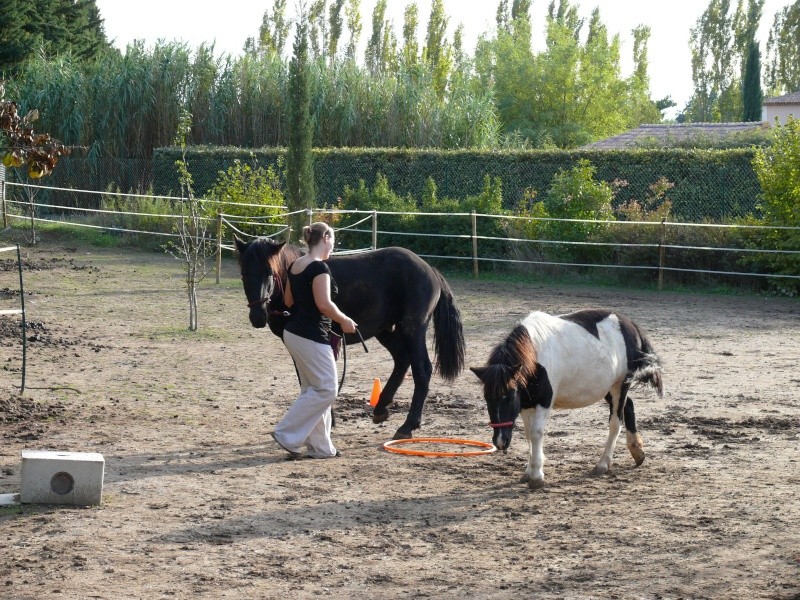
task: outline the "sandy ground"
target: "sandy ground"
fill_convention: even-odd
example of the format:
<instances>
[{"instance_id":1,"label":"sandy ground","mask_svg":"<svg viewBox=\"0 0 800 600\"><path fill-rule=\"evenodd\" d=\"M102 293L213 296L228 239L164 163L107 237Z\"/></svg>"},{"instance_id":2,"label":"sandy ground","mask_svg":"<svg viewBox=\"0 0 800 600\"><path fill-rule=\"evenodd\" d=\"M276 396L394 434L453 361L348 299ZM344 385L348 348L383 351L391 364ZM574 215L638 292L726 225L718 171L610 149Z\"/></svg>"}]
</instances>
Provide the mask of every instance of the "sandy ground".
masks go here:
<instances>
[{"instance_id":1,"label":"sandy ground","mask_svg":"<svg viewBox=\"0 0 800 600\"><path fill-rule=\"evenodd\" d=\"M533 309L561 312L597 306L620 310L642 325L665 363L666 397L661 401L649 389L634 392L647 458L637 469L620 440L613 472L600 478L589 475L606 439L606 404L554 415L548 426L544 490L531 491L519 481L527 457L520 423L510 453L477 457L431 458L393 455L380 448L402 422L411 393L411 381L402 386L388 423L373 425L366 402L373 377L387 378L391 359L373 339L368 353L351 346L347 380L336 409L335 442L343 454L337 459L288 461L268 435L298 389L286 349L267 331L250 328L234 260L226 261L221 286L207 280L200 294L200 332L187 333L188 310L178 264L169 256L43 244L25 250L29 343L28 392L18 396L20 356L15 317L1 317L0 343L0 493L18 493L22 449L102 452L106 462L102 505L88 508L27 505L0 509L0 599L93 598L683 598L800 599L800 524L798 429L800 422L800 303L784 299L605 290L450 279L465 324L469 365L479 365L517 320ZM478 380L467 370L452 385L434 378L419 435L491 440ZM15 305L16 273L10 260L0 256L3 307Z\"/></svg>"}]
</instances>

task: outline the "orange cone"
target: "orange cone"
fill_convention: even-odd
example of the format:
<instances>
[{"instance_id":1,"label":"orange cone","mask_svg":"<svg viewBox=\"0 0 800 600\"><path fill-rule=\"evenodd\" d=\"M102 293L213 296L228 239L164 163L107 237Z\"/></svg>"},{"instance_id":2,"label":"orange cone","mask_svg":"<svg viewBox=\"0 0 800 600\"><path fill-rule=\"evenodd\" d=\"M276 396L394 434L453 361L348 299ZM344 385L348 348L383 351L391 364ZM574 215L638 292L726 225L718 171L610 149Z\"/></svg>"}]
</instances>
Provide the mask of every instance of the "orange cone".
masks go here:
<instances>
[{"instance_id":1,"label":"orange cone","mask_svg":"<svg viewBox=\"0 0 800 600\"><path fill-rule=\"evenodd\" d=\"M369 402L370 406L374 407L377 405L381 391L381 382L379 378L374 378L373 383L371 394Z\"/></svg>"}]
</instances>

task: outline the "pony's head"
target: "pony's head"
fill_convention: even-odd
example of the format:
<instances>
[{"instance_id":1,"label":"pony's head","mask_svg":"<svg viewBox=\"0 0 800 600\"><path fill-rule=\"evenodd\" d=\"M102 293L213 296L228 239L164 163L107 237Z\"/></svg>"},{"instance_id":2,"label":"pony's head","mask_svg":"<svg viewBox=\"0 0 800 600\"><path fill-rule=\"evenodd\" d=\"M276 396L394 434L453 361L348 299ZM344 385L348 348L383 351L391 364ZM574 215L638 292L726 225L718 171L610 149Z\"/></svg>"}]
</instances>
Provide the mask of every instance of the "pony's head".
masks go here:
<instances>
[{"instance_id":1,"label":"pony's head","mask_svg":"<svg viewBox=\"0 0 800 600\"><path fill-rule=\"evenodd\" d=\"M536 365L536 353L528 332L522 325L518 325L504 341L493 349L485 366L470 368L484 384L484 395L491 424L494 429L493 444L505 453L510 445L515 421L520 412L520 389L525 387L529 377L534 376Z\"/></svg>"},{"instance_id":2,"label":"pony's head","mask_svg":"<svg viewBox=\"0 0 800 600\"><path fill-rule=\"evenodd\" d=\"M286 242L279 243L265 238L259 238L249 242L245 242L236 237L234 238L239 257L239 262L243 286L247 298L249 310L249 319L253 327L262 328L268 324L268 312L270 300L276 289L276 272L280 266L279 255Z\"/></svg>"}]
</instances>

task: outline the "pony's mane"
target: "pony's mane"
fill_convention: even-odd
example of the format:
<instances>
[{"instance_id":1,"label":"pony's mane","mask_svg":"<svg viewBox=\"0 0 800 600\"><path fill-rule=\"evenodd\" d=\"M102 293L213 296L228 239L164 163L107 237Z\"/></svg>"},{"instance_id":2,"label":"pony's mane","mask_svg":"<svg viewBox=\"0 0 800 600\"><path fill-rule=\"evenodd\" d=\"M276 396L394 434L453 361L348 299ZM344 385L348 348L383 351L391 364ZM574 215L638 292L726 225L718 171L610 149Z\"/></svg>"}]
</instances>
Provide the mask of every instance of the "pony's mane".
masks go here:
<instances>
[{"instance_id":1,"label":"pony's mane","mask_svg":"<svg viewBox=\"0 0 800 600\"><path fill-rule=\"evenodd\" d=\"M536 351L528 331L524 325L518 324L505 339L492 350L487 361L487 377L484 381L487 387L493 389L495 395L502 395L511 383L523 384L527 379L535 373L537 356Z\"/></svg>"}]
</instances>

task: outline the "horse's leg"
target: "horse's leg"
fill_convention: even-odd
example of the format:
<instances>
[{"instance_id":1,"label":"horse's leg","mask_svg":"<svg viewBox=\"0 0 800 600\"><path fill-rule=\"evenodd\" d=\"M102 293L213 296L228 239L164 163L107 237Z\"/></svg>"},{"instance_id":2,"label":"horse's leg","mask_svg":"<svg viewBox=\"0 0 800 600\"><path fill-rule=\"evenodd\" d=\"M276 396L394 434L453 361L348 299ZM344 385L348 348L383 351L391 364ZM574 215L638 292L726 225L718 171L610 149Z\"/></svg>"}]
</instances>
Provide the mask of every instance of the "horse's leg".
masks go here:
<instances>
[{"instance_id":1,"label":"horse's leg","mask_svg":"<svg viewBox=\"0 0 800 600\"><path fill-rule=\"evenodd\" d=\"M402 382L410 365L407 353L402 339L397 331L379 333L376 338L389 352L393 359L394 365L392 372L381 392L378 403L374 408L372 419L375 424L386 421L389 416L388 408L393 401L394 396Z\"/></svg>"},{"instance_id":2,"label":"horse's leg","mask_svg":"<svg viewBox=\"0 0 800 600\"><path fill-rule=\"evenodd\" d=\"M637 430L635 417L633 400L627 396L623 412L627 446L638 467L643 463L645 456L643 449L643 441Z\"/></svg>"},{"instance_id":3,"label":"horse's leg","mask_svg":"<svg viewBox=\"0 0 800 600\"><path fill-rule=\"evenodd\" d=\"M620 432L622 428L622 421L623 405L628 386L623 383L621 386L613 388L605 397L610 409L609 424L609 432L607 440L602 456L594 468L593 475L602 475L607 473L611 468L613 464L613 455L616 443Z\"/></svg>"},{"instance_id":4,"label":"horse's leg","mask_svg":"<svg viewBox=\"0 0 800 600\"><path fill-rule=\"evenodd\" d=\"M524 409L520 412L529 446L529 462L520 481L527 482L530 489L536 489L544 486L544 478L543 467L545 459L543 451L543 446L545 431L545 426L551 409L539 405L534 408Z\"/></svg>"},{"instance_id":5,"label":"horse's leg","mask_svg":"<svg viewBox=\"0 0 800 600\"><path fill-rule=\"evenodd\" d=\"M414 384L414 389L410 408L406 420L396 432L393 439L407 439L412 437L412 431L420 427L423 409L428 392L433 371L433 367L429 357L425 341L426 327L419 327L411 334L403 336L405 346L410 363Z\"/></svg>"}]
</instances>

